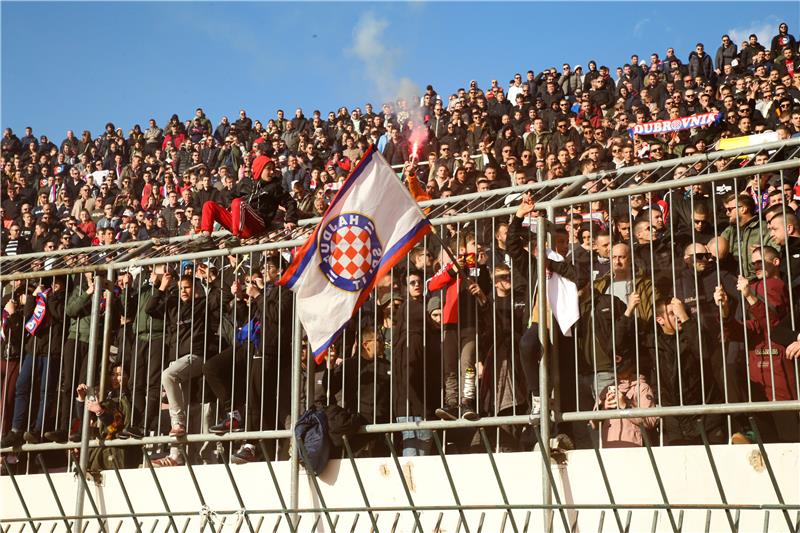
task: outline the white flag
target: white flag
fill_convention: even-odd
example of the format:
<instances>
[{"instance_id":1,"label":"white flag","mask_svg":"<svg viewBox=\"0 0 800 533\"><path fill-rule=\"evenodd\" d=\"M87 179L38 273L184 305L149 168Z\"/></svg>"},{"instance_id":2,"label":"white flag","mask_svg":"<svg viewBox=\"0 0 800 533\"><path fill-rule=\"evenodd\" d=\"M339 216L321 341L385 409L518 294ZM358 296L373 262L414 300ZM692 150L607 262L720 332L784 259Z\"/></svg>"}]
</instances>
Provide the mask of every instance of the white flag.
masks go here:
<instances>
[{"instance_id":1,"label":"white flag","mask_svg":"<svg viewBox=\"0 0 800 533\"><path fill-rule=\"evenodd\" d=\"M547 284L547 293L548 303L560 327L562 334L569 337L571 328L577 321L580 317L578 299L578 291L575 283L555 273L548 272L549 280ZM565 261L563 257L555 251L548 249L547 254L548 258L554 261L560 262Z\"/></svg>"},{"instance_id":2,"label":"white flag","mask_svg":"<svg viewBox=\"0 0 800 533\"><path fill-rule=\"evenodd\" d=\"M309 239L299 251L279 283L296 292L296 311L306 332L315 357L320 355L333 343L355 313L368 298L374 285L431 229L431 225L382 155L371 146L344 183Z\"/></svg>"}]
</instances>

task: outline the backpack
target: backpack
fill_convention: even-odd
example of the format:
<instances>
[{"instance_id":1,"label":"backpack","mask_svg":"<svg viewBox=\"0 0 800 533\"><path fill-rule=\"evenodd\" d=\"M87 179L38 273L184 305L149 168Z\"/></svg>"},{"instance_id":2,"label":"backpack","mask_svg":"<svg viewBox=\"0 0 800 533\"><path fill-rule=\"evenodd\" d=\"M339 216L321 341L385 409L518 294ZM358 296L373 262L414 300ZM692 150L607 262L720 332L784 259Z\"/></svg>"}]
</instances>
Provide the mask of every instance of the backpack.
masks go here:
<instances>
[{"instance_id":1,"label":"backpack","mask_svg":"<svg viewBox=\"0 0 800 533\"><path fill-rule=\"evenodd\" d=\"M330 453L330 443L328 435L328 423L326 413L322 410L312 407L305 412L296 423L295 430L295 436L297 440L302 442L306 451L305 457L300 456L306 468L311 470L316 477L323 471L329 459Z\"/></svg>"}]
</instances>

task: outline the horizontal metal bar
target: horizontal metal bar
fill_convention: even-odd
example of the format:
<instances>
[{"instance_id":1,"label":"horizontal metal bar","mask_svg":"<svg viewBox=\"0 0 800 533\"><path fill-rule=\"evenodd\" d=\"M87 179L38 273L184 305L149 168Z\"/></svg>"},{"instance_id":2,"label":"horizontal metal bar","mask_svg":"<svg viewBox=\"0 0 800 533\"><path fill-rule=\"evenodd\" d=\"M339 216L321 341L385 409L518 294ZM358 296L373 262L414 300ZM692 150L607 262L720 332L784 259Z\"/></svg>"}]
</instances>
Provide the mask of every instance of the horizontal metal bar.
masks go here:
<instances>
[{"instance_id":1,"label":"horizontal metal bar","mask_svg":"<svg viewBox=\"0 0 800 533\"><path fill-rule=\"evenodd\" d=\"M466 200L495 197L520 192L570 184L584 178L591 181L611 177L616 177L683 165L689 166L699 162L709 162L721 159L756 153L765 150L769 151L792 146L800 146L800 139L790 139L785 141L778 141L757 146L752 146L736 149L707 152L701 154L671 159L612 170L604 170L584 175L576 175L523 185L494 189L490 191L470 193L464 195L428 200L419 203L421 208L448 204ZM300 220L299 225L312 225L318 223L321 217Z\"/></svg>"},{"instance_id":2,"label":"horizontal metal bar","mask_svg":"<svg viewBox=\"0 0 800 533\"><path fill-rule=\"evenodd\" d=\"M9 256L0 256L0 264L7 262L30 260L41 258L50 258L73 255L90 254L94 254L101 250L105 252L133 248L146 244L159 245L170 245L188 242L198 238L198 235L184 235L163 239L155 239L131 241L123 243L117 243L109 245L72 248L42 252L38 252ZM213 233L211 237L222 237L230 234L228 231L218 231Z\"/></svg>"},{"instance_id":3,"label":"horizontal metal bar","mask_svg":"<svg viewBox=\"0 0 800 533\"><path fill-rule=\"evenodd\" d=\"M442 511L515 510L544 509L595 510L620 509L643 510L663 510L667 509L684 510L702 510L723 511L727 509L749 511L800 510L800 504L719 504L715 503L703 504L681 503L672 504L606 503L587 504L576 503L548 504L527 503L523 504L465 504L459 505L447 504L443 505L393 506L370 506L298 508L296 512L301 514L322 513L326 511L332 513L351 513L372 511L379 512ZM167 512L139 512L135 513L118 513L84 514L79 518L88 519L112 519L137 517L144 518L167 516ZM60 516L33 517L35 521L45 522L66 519L71 521L80 517L73 515L64 517ZM248 515L276 514L285 512L280 509L254 509L246 511ZM217 515L234 515L240 512L240 509L214 510ZM171 511L172 516L184 516L197 515L197 511ZM3 520L10 523L27 521L27 518L17 517Z\"/></svg>"},{"instance_id":4,"label":"horizontal metal bar","mask_svg":"<svg viewBox=\"0 0 800 533\"><path fill-rule=\"evenodd\" d=\"M176 444L215 442L226 442L248 440L272 440L290 438L293 433L289 430L270 430L266 431L258 431L236 432L220 435L209 433L188 434L184 437L178 438L166 436L145 437L141 439L117 439L101 441L95 439L89 442L90 448L105 447L115 447L140 446L158 444ZM13 451L32 452L55 450L66 450L80 448L81 442L69 442L65 443L54 443L26 444L16 448L0 448L0 453L9 453Z\"/></svg>"},{"instance_id":5,"label":"horizontal metal bar","mask_svg":"<svg viewBox=\"0 0 800 533\"><path fill-rule=\"evenodd\" d=\"M759 173L773 172L800 167L800 159L765 164L755 167L750 166L742 168L675 180L661 181L654 183L639 185L595 193L590 193L577 197L549 200L537 203L537 209L543 210L570 206L579 203L585 203L611 199L650 192L655 192L717 181L722 181L751 175Z\"/></svg>"},{"instance_id":6,"label":"horizontal metal bar","mask_svg":"<svg viewBox=\"0 0 800 533\"><path fill-rule=\"evenodd\" d=\"M729 414L800 411L800 400L743 403L713 404L690 406L679 406L572 412L562 413L557 420L566 422L654 417L689 416L717 414ZM524 425L531 424L529 415L511 415L513 416L485 417L473 422L463 419L452 421L433 420L427 421L379 424L370 424L361 428L360 433L377 434L419 430L437 430ZM271 440L291 437L291 431L287 430L277 431L257 431L229 433L225 435L205 434L190 434L179 440L169 436L151 437L140 439L112 440L102 442L105 447L117 447L156 444L190 442L220 442L246 440ZM81 443L45 443L41 444L27 444L16 449L27 452L78 448ZM99 441L95 440L90 443L91 448L100 446ZM0 453L7 453L15 450L11 448L2 448Z\"/></svg>"}]
</instances>

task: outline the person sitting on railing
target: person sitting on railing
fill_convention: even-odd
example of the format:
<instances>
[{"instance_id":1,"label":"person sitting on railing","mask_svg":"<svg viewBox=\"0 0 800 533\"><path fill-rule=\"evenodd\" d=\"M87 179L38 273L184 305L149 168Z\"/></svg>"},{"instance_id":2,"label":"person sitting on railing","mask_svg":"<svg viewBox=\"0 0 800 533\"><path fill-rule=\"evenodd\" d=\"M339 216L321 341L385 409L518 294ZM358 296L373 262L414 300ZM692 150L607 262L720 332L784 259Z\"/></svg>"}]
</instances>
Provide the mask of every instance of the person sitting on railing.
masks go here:
<instances>
[{"instance_id":1,"label":"person sitting on railing","mask_svg":"<svg viewBox=\"0 0 800 533\"><path fill-rule=\"evenodd\" d=\"M257 157L253 163L253 178L255 182L247 200L240 198L234 199L229 210L212 201L206 202L202 208L201 229L204 243L209 240L215 221L228 230L236 237L247 238L263 234L272 227L273 220L280 206L285 209L284 224L285 229L294 229L297 222L297 212L296 203L287 192L283 191L279 174L276 170L274 160L263 154Z\"/></svg>"},{"instance_id":2,"label":"person sitting on railing","mask_svg":"<svg viewBox=\"0 0 800 533\"><path fill-rule=\"evenodd\" d=\"M536 253L536 243L531 232L521 224L532 215L538 217L531 194L525 194L509 225L506 241L506 250L511 260L515 285L512 289L514 294L533 295L538 281ZM526 398L531 415L536 416L541 410L542 397L539 384L539 363L541 355L541 346L539 339L538 309L534 300L530 305L530 310L524 322L528 327L523 331L519 344L521 365L526 384ZM577 276L573 266L566 261L557 262L547 259L547 269L575 282Z\"/></svg>"},{"instance_id":3,"label":"person sitting on railing","mask_svg":"<svg viewBox=\"0 0 800 533\"><path fill-rule=\"evenodd\" d=\"M261 359L261 348L263 344L263 279L259 272L254 272L241 281L234 281L230 288L233 298L226 307L226 312L222 315L221 335L229 345L217 355L209 359L203 366L202 370L209 388L223 405L223 418L208 430L214 433L222 434L243 429L245 425L245 418L249 413L261 411L261 399L260 390L253 390L258 393L255 397L249 393L243 398L239 397L235 398L231 380L233 374L238 378L233 385L240 389L240 383L246 383L248 376L242 370L246 361L252 379L254 369L247 360ZM240 412L239 407L247 407L244 417ZM250 390L249 386L245 385L244 390Z\"/></svg>"},{"instance_id":4,"label":"person sitting on railing","mask_svg":"<svg viewBox=\"0 0 800 533\"><path fill-rule=\"evenodd\" d=\"M214 309L206 305L206 298L198 283L190 276L182 275L178 283L177 293L169 291L173 280L171 273L165 273L157 290L149 301L145 310L151 317L160 319L164 318L166 323L166 351L165 358L170 364L162 373L162 383L168 399L171 425L170 437L183 438L187 431L187 412L191 395L191 383L193 379L202 375L202 367L206 351L206 342L211 336L210 327L219 321L219 308ZM179 456L177 448L172 447L169 455L153 462L155 466L174 466L182 463L183 458Z\"/></svg>"}]
</instances>

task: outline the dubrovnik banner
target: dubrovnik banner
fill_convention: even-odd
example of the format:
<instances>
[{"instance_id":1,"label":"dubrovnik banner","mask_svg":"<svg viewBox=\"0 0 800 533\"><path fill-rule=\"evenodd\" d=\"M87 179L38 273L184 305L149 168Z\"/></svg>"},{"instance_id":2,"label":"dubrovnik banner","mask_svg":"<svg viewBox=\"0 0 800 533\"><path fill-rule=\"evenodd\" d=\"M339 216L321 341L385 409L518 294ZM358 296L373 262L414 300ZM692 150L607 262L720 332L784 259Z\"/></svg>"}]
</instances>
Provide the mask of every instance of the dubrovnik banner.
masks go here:
<instances>
[{"instance_id":1,"label":"dubrovnik banner","mask_svg":"<svg viewBox=\"0 0 800 533\"><path fill-rule=\"evenodd\" d=\"M337 338L353 316L369 297L374 286L431 228L430 223L382 155L372 145L344 183L309 239L297 253L279 283L296 293L296 311L305 330L315 358L319 358Z\"/></svg>"},{"instance_id":2,"label":"dubrovnik banner","mask_svg":"<svg viewBox=\"0 0 800 533\"><path fill-rule=\"evenodd\" d=\"M687 129L701 127L715 123L720 120L721 116L720 112L710 112L708 113L700 114L677 118L637 124L627 130L632 138L635 135L655 135L675 132Z\"/></svg>"}]
</instances>

